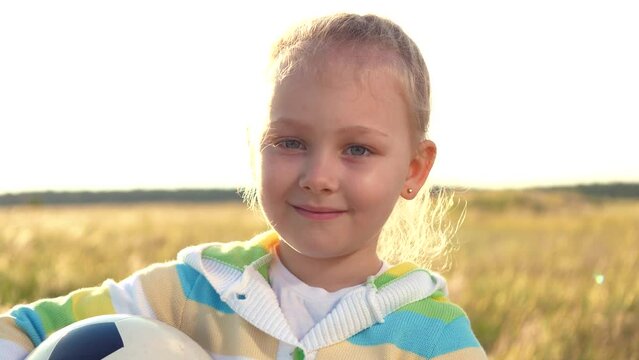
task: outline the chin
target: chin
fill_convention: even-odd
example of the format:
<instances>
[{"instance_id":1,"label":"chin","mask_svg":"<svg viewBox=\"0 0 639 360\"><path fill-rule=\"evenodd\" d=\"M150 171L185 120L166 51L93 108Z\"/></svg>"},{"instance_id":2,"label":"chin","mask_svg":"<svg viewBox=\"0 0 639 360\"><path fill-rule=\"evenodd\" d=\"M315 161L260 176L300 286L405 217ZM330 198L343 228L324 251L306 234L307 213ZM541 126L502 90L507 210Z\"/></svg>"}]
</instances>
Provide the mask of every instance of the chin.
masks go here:
<instances>
[{"instance_id":1,"label":"chin","mask_svg":"<svg viewBox=\"0 0 639 360\"><path fill-rule=\"evenodd\" d=\"M280 232L276 230L284 242L294 251L306 257L317 259L326 259L344 256L350 253L345 249L341 249L338 242L325 240L328 239L335 238L325 235L318 236L308 235L303 235L287 234L287 232ZM301 239L304 241L296 241L292 239Z\"/></svg>"}]
</instances>

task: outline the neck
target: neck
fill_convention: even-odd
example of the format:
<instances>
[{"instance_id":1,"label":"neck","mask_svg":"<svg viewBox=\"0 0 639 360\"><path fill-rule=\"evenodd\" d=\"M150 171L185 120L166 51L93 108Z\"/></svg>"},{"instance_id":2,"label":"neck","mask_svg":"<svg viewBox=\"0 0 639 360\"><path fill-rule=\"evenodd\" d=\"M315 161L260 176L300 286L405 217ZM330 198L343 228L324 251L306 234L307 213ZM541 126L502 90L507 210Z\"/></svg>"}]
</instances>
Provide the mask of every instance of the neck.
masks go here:
<instances>
[{"instance_id":1,"label":"neck","mask_svg":"<svg viewBox=\"0 0 639 360\"><path fill-rule=\"evenodd\" d=\"M323 288L327 291L332 292L345 288L365 283L369 276L377 274L382 266L382 262L377 255L374 248L372 251L357 252L338 257L324 258L315 258L306 256L298 252L282 241L279 246L277 251L281 262L292 274L305 283L310 286Z\"/></svg>"}]
</instances>

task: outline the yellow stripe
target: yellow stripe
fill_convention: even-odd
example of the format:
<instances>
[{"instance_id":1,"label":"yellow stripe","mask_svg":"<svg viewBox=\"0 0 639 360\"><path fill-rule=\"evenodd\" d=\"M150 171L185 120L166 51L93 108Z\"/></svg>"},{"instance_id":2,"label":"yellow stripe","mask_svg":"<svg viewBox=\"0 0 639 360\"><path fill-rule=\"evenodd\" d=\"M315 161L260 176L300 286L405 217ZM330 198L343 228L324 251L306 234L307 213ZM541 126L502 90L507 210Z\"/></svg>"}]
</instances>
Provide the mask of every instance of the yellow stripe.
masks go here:
<instances>
[{"instance_id":1,"label":"yellow stripe","mask_svg":"<svg viewBox=\"0 0 639 360\"><path fill-rule=\"evenodd\" d=\"M251 244L257 244L272 253L272 248L278 244L279 244L279 236L274 230L270 230L257 235L251 239L248 243Z\"/></svg>"},{"instance_id":2,"label":"yellow stripe","mask_svg":"<svg viewBox=\"0 0 639 360\"><path fill-rule=\"evenodd\" d=\"M24 348L28 351L31 351L35 348L28 336L16 327L15 322L13 318L5 315L1 315L0 318L0 338L8 340L18 344Z\"/></svg>"},{"instance_id":3,"label":"yellow stripe","mask_svg":"<svg viewBox=\"0 0 639 360\"><path fill-rule=\"evenodd\" d=\"M188 300L183 315L182 323L180 330L190 336L208 352L223 355L231 355L255 359L274 359L277 352L278 340L264 333L237 315L218 312L207 305Z\"/></svg>"},{"instance_id":4,"label":"yellow stripe","mask_svg":"<svg viewBox=\"0 0 639 360\"><path fill-rule=\"evenodd\" d=\"M394 266L387 271L385 273L396 277L404 274L417 268L418 267L414 264L409 262L405 262Z\"/></svg>"},{"instance_id":5,"label":"yellow stripe","mask_svg":"<svg viewBox=\"0 0 639 360\"><path fill-rule=\"evenodd\" d=\"M431 359L432 360L475 360L488 359L483 349L479 347L469 347L449 353L441 355Z\"/></svg>"},{"instance_id":6,"label":"yellow stripe","mask_svg":"<svg viewBox=\"0 0 639 360\"><path fill-rule=\"evenodd\" d=\"M84 319L89 317L106 314L112 314L116 312L112 305L108 289L107 287L95 287L97 288L83 289L85 291L78 291L71 294L71 308L73 316L76 320Z\"/></svg>"},{"instance_id":7,"label":"yellow stripe","mask_svg":"<svg viewBox=\"0 0 639 360\"><path fill-rule=\"evenodd\" d=\"M342 342L320 350L317 355L316 360L322 360L341 359L346 357L350 360L386 360L393 359L412 360L425 359L413 353L404 351L391 344L387 344L372 346L359 346L343 340Z\"/></svg>"},{"instance_id":8,"label":"yellow stripe","mask_svg":"<svg viewBox=\"0 0 639 360\"><path fill-rule=\"evenodd\" d=\"M200 346L210 353L241 356L257 359L273 359L277 351L277 340L263 333L235 314L226 314L218 312L209 306L185 298L177 272L172 264L166 264L154 267L151 271L140 275L142 287L149 303L153 309L158 319L179 329L195 340Z\"/></svg>"},{"instance_id":9,"label":"yellow stripe","mask_svg":"<svg viewBox=\"0 0 639 360\"><path fill-rule=\"evenodd\" d=\"M452 304L449 298L445 296L441 296L435 297L436 296L432 296L428 299L435 301L439 303L448 303Z\"/></svg>"},{"instance_id":10,"label":"yellow stripe","mask_svg":"<svg viewBox=\"0 0 639 360\"><path fill-rule=\"evenodd\" d=\"M144 294L157 319L175 327L179 327L181 320L181 311L186 301L182 288L174 263L167 263L153 266L146 271L140 274L139 277Z\"/></svg>"}]
</instances>

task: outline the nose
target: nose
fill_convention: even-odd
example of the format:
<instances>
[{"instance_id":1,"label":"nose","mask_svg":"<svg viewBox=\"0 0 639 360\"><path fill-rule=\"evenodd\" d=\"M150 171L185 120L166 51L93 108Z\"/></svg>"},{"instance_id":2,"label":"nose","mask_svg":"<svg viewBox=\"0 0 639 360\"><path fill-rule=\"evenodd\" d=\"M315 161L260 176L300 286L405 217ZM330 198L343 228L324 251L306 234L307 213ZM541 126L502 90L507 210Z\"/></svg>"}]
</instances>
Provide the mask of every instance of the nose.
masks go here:
<instances>
[{"instance_id":1,"label":"nose","mask_svg":"<svg viewBox=\"0 0 639 360\"><path fill-rule=\"evenodd\" d=\"M338 190L339 186L339 159L334 158L326 154L317 153L308 155L299 178L299 186L303 189L310 192L318 194L325 194L332 193Z\"/></svg>"}]
</instances>

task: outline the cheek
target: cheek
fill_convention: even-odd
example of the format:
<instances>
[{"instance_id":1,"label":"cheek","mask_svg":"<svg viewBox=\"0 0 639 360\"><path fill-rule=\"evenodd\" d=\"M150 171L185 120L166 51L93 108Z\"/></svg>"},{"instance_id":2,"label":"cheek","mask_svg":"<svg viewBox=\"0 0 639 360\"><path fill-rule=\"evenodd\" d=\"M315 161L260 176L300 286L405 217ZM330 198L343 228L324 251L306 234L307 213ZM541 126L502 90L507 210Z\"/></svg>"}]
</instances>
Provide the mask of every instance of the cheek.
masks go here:
<instances>
[{"instance_id":1,"label":"cheek","mask_svg":"<svg viewBox=\"0 0 639 360\"><path fill-rule=\"evenodd\" d=\"M261 177L260 177L262 189L266 189L267 191L271 188L277 184L276 178L280 172L277 165L268 155L264 155L262 161L261 168L260 166L261 173Z\"/></svg>"},{"instance_id":2,"label":"cheek","mask_svg":"<svg viewBox=\"0 0 639 360\"><path fill-rule=\"evenodd\" d=\"M367 178L365 183L355 183L350 186L350 197L349 202L357 214L354 218L355 226L369 236L373 236L380 231L388 219L398 199L399 195L389 189L392 185L387 182L387 178L378 177L376 178Z\"/></svg>"},{"instance_id":3,"label":"cheek","mask_svg":"<svg viewBox=\"0 0 639 360\"><path fill-rule=\"evenodd\" d=\"M392 208L400 195L403 184L403 169L391 166L392 167L376 167L372 170L363 174L361 172L350 177L352 180L345 182L350 189L346 193L351 194L353 202L357 203L360 209L385 208Z\"/></svg>"},{"instance_id":4,"label":"cheek","mask_svg":"<svg viewBox=\"0 0 639 360\"><path fill-rule=\"evenodd\" d=\"M283 158L274 154L265 153L262 158L261 168L261 181L263 188L283 186L285 182L290 182L294 176L295 170L295 164L289 160Z\"/></svg>"},{"instance_id":5,"label":"cheek","mask_svg":"<svg viewBox=\"0 0 639 360\"><path fill-rule=\"evenodd\" d=\"M264 153L262 158L262 162L260 166L261 173L260 178L260 191L259 195L262 206L266 212L271 212L275 205L280 202L286 191L290 188L291 184L295 179L294 172L295 174L294 166L289 162L285 161L279 157L272 154Z\"/></svg>"},{"instance_id":6,"label":"cheek","mask_svg":"<svg viewBox=\"0 0 639 360\"><path fill-rule=\"evenodd\" d=\"M400 193L408 172L408 166L407 162L396 159L386 159L375 164L371 164L367 170L358 172L357 174L353 174L352 179L358 179L359 186L362 190L367 189L373 190L380 195L391 193L398 195Z\"/></svg>"}]
</instances>

